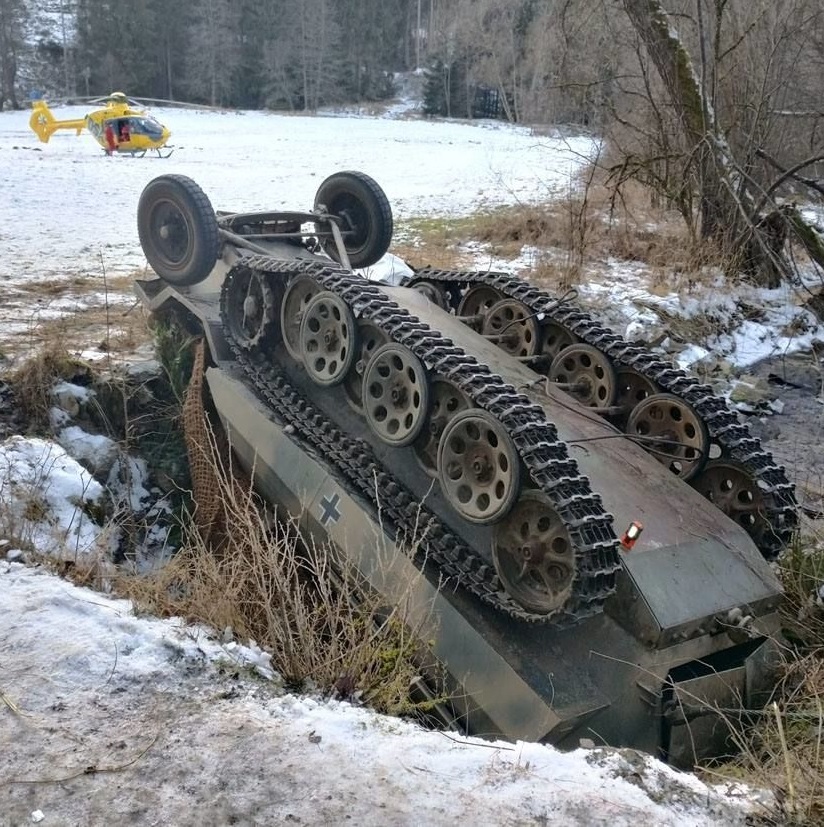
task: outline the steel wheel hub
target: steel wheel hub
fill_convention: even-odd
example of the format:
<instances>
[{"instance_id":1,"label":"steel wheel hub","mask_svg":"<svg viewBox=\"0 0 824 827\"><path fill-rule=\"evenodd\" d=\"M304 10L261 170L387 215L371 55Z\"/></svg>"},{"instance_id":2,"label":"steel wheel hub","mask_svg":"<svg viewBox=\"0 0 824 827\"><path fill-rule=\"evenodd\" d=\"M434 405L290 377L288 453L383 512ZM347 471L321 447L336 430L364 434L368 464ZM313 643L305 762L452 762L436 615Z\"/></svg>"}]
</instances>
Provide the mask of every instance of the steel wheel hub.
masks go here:
<instances>
[{"instance_id":1,"label":"steel wheel hub","mask_svg":"<svg viewBox=\"0 0 824 827\"><path fill-rule=\"evenodd\" d=\"M550 380L561 385L580 402L589 407L607 407L613 403L617 386L615 372L609 359L596 348L585 344L573 344L561 350L552 362L549 373Z\"/></svg>"},{"instance_id":2,"label":"steel wheel hub","mask_svg":"<svg viewBox=\"0 0 824 827\"><path fill-rule=\"evenodd\" d=\"M561 350L577 342L577 337L563 326L554 322L546 322L541 325L541 344L540 351L541 353L554 359Z\"/></svg>"},{"instance_id":3,"label":"steel wheel hub","mask_svg":"<svg viewBox=\"0 0 824 827\"><path fill-rule=\"evenodd\" d=\"M693 486L717 507L746 530L758 544L770 524L765 517L764 497L756 478L736 463L720 460L710 460L693 482Z\"/></svg>"},{"instance_id":4,"label":"steel wheel hub","mask_svg":"<svg viewBox=\"0 0 824 827\"><path fill-rule=\"evenodd\" d=\"M380 439L389 444L398 447L408 445L418 437L425 423L429 401L429 386L427 374L420 360L408 349L391 341L376 350L364 373L362 396L367 422Z\"/></svg>"},{"instance_id":5,"label":"steel wheel hub","mask_svg":"<svg viewBox=\"0 0 824 827\"><path fill-rule=\"evenodd\" d=\"M190 250L191 231L185 216L177 206L170 201L162 201L155 206L151 216L151 231L160 254L172 265L176 265L186 259Z\"/></svg>"},{"instance_id":6,"label":"steel wheel hub","mask_svg":"<svg viewBox=\"0 0 824 827\"><path fill-rule=\"evenodd\" d=\"M300 344L307 373L318 384L331 386L342 382L354 361L355 351L356 326L351 310L341 298L329 291L323 291L314 296L306 307L300 329Z\"/></svg>"},{"instance_id":7,"label":"steel wheel hub","mask_svg":"<svg viewBox=\"0 0 824 827\"><path fill-rule=\"evenodd\" d=\"M499 422L488 412L476 408L455 414L441 437L438 458L438 476L442 489L453 507L468 521L480 524L489 524L502 519L512 506L520 488L520 467L518 455L510 436Z\"/></svg>"},{"instance_id":8,"label":"steel wheel hub","mask_svg":"<svg viewBox=\"0 0 824 827\"><path fill-rule=\"evenodd\" d=\"M537 491L525 491L505 520L495 526L493 537L493 558L497 573L508 593L527 610L543 614L550 614L562 609L571 596L576 570L574 548L568 531L546 495Z\"/></svg>"},{"instance_id":9,"label":"steel wheel hub","mask_svg":"<svg viewBox=\"0 0 824 827\"><path fill-rule=\"evenodd\" d=\"M483 315L495 304L504 299L504 296L496 289L486 285L478 285L469 289L461 300L458 306L457 313L458 317L474 317L479 315Z\"/></svg>"},{"instance_id":10,"label":"steel wheel hub","mask_svg":"<svg viewBox=\"0 0 824 827\"><path fill-rule=\"evenodd\" d=\"M627 434L646 437L641 444L681 479L689 480L699 473L708 456L710 443L706 425L690 405L675 395L669 394L653 394L636 405L629 417L626 430Z\"/></svg>"},{"instance_id":11,"label":"steel wheel hub","mask_svg":"<svg viewBox=\"0 0 824 827\"><path fill-rule=\"evenodd\" d=\"M649 397L658 393L659 389L655 383L639 372L629 368L623 368L617 371L617 385L616 406L622 408L622 413L616 417L616 424L621 423L625 425L635 406Z\"/></svg>"},{"instance_id":12,"label":"steel wheel hub","mask_svg":"<svg viewBox=\"0 0 824 827\"><path fill-rule=\"evenodd\" d=\"M482 327L482 335L490 338L502 349L516 357L526 357L535 355L538 350L540 339L538 323L526 305L514 299L504 299L490 307L485 316Z\"/></svg>"}]
</instances>

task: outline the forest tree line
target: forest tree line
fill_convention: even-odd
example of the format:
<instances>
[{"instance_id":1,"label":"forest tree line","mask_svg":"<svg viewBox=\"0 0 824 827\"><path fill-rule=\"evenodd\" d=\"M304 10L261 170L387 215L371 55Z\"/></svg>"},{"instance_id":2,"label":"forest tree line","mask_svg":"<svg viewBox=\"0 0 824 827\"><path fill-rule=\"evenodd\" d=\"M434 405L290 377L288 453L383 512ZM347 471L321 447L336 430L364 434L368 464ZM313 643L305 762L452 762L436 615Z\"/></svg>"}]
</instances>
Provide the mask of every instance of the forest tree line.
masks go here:
<instances>
[{"instance_id":1,"label":"forest tree line","mask_svg":"<svg viewBox=\"0 0 824 827\"><path fill-rule=\"evenodd\" d=\"M412 0L199 0L172 4L164 0L51 0L46 4L28 0L0 0L0 49L5 57L1 98L13 105L25 100L31 89L43 89L53 96L98 95L121 89L131 95L241 108L277 108L309 110L340 101L379 99L391 93L391 72L409 65L408 44ZM12 63L16 63L17 82L11 83Z\"/></svg>"},{"instance_id":2,"label":"forest tree line","mask_svg":"<svg viewBox=\"0 0 824 827\"><path fill-rule=\"evenodd\" d=\"M135 96L192 101L215 106L309 110L338 103L379 100L392 95L392 73L426 67L430 73L429 104L434 111L456 117L470 116L475 88L496 90L503 117L516 122L571 122L599 124L634 111L637 101L653 93L648 59L620 0L192 0L184 3L147 0L0 0L0 104L21 105L35 88L55 96L100 95L120 88ZM664 6L693 55L718 109L749 107L748 122L758 109L818 111L824 58L824 3L814 0L667 0Z\"/></svg>"}]
</instances>

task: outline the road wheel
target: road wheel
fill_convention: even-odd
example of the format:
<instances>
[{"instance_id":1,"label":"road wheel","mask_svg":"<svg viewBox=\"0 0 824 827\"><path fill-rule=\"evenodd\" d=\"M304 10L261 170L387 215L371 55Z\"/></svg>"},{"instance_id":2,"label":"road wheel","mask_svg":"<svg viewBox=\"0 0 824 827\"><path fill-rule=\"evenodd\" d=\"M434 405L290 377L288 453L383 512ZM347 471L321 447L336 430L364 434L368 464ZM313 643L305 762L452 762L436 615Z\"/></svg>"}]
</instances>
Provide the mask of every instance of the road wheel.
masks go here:
<instances>
[{"instance_id":1,"label":"road wheel","mask_svg":"<svg viewBox=\"0 0 824 827\"><path fill-rule=\"evenodd\" d=\"M693 407L675 395L664 393L650 395L635 406L628 419L626 434L642 437L641 444L674 473L685 481L692 479L701 471L709 455L710 441L706 425Z\"/></svg>"},{"instance_id":2,"label":"road wheel","mask_svg":"<svg viewBox=\"0 0 824 827\"><path fill-rule=\"evenodd\" d=\"M524 491L506 519L495 526L493 537L493 559L496 570L508 594L528 611L550 615L563 608L572 595L576 571L574 548L569 532L545 493L536 491Z\"/></svg>"},{"instance_id":3,"label":"road wheel","mask_svg":"<svg viewBox=\"0 0 824 827\"><path fill-rule=\"evenodd\" d=\"M535 355L538 351L540 336L538 323L528 307L515 299L506 298L491 306L486 313L481 331L483 336L496 343L499 348L516 357L527 357Z\"/></svg>"},{"instance_id":4,"label":"road wheel","mask_svg":"<svg viewBox=\"0 0 824 827\"><path fill-rule=\"evenodd\" d=\"M483 284L471 287L462 298L457 309L457 317L471 318L480 315L485 315L493 305L505 298L503 294L495 288Z\"/></svg>"},{"instance_id":5,"label":"road wheel","mask_svg":"<svg viewBox=\"0 0 824 827\"><path fill-rule=\"evenodd\" d=\"M396 447L401 447L411 444L421 432L427 417L430 393L428 376L422 362L408 349L394 342L389 342L376 350L365 370L363 382L362 398L367 421L370 427L383 442Z\"/></svg>"},{"instance_id":6,"label":"road wheel","mask_svg":"<svg viewBox=\"0 0 824 827\"><path fill-rule=\"evenodd\" d=\"M558 384L580 402L589 407L604 408L612 405L617 388L617 383L615 371L609 359L595 347L581 343L577 343L563 348L553 360L549 372L549 380Z\"/></svg>"},{"instance_id":7,"label":"road wheel","mask_svg":"<svg viewBox=\"0 0 824 827\"><path fill-rule=\"evenodd\" d=\"M351 310L341 298L331 291L323 291L314 296L306 307L300 327L300 342L304 365L310 378L319 385L330 387L343 382L354 361L356 352L357 326Z\"/></svg>"},{"instance_id":8,"label":"road wheel","mask_svg":"<svg viewBox=\"0 0 824 827\"><path fill-rule=\"evenodd\" d=\"M467 521L477 524L490 524L502 520L512 507L520 489L520 467L519 458L511 438L501 423L485 410L474 408L455 414L440 438L438 460L438 478L443 492L452 507Z\"/></svg>"}]
</instances>

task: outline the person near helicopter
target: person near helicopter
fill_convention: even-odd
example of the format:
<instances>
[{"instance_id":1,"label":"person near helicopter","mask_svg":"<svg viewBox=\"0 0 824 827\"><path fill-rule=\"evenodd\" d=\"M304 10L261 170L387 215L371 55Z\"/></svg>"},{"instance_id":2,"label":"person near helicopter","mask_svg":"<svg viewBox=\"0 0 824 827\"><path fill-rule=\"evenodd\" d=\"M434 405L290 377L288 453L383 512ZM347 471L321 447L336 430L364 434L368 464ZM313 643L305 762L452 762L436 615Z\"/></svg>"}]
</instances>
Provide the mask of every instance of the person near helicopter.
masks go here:
<instances>
[{"instance_id":1,"label":"person near helicopter","mask_svg":"<svg viewBox=\"0 0 824 827\"><path fill-rule=\"evenodd\" d=\"M107 155L112 155L117 147L117 143L113 127L110 121L106 121L104 129L104 135L106 143L105 151Z\"/></svg>"}]
</instances>

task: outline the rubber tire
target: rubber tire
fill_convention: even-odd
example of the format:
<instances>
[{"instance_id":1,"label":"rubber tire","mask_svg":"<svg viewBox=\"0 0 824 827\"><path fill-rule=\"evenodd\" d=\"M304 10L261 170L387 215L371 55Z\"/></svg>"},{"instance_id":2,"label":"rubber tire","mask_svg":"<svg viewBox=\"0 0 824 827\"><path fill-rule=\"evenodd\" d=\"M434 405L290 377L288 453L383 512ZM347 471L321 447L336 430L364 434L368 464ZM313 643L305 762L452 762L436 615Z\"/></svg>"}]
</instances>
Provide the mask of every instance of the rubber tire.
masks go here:
<instances>
[{"instance_id":1,"label":"rubber tire","mask_svg":"<svg viewBox=\"0 0 824 827\"><path fill-rule=\"evenodd\" d=\"M148 183L141 194L138 205L137 216L139 238L146 258L154 271L165 281L176 286L194 285L204 280L212 270L218 258L220 245L216 215L207 196L195 181L183 175L168 174L157 177ZM153 230L153 214L156 208L165 203L170 204L178 210L188 232L188 246L184 256L176 260L166 255Z\"/></svg>"},{"instance_id":2,"label":"rubber tire","mask_svg":"<svg viewBox=\"0 0 824 827\"><path fill-rule=\"evenodd\" d=\"M388 250L393 234L393 218L390 204L383 190L369 175L356 171L343 171L332 175L323 181L316 193L314 207L316 212L323 206L331 216L343 217L345 213L355 213L355 228L358 232L355 238L344 238L344 245L352 268L369 267L381 259ZM338 261L338 252L334 239L323 239L323 245L327 255Z\"/></svg>"}]
</instances>

